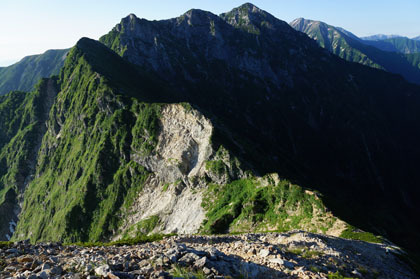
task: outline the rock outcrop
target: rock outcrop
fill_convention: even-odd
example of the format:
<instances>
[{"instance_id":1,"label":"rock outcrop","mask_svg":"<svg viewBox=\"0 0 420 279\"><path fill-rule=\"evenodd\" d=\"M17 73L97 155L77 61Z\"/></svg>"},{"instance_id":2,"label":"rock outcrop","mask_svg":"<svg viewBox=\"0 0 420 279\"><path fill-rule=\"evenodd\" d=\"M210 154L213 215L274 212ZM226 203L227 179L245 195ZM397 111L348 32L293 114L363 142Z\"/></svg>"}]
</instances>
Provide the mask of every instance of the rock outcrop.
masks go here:
<instances>
[{"instance_id":1,"label":"rock outcrop","mask_svg":"<svg viewBox=\"0 0 420 279\"><path fill-rule=\"evenodd\" d=\"M50 243L31 245L25 241L0 247L0 277L5 278L124 278L199 278L321 278L399 278L403 279L418 278L405 263L399 260L402 252L392 245L367 243L342 239L298 231L282 234L277 233L265 234L247 234L232 236L173 236L157 242L130 246L111 246L83 247L72 245L64 246L58 243Z\"/></svg>"},{"instance_id":2,"label":"rock outcrop","mask_svg":"<svg viewBox=\"0 0 420 279\"><path fill-rule=\"evenodd\" d=\"M161 112L158 139L156 147L156 153L152 156L145 157L134 153L131 158L140 164L144 165L147 170L153 173L146 182L142 191L138 196L129 211L129 217L125 221L125 226L132 225L153 216L159 216L159 225L154 231L189 233L197 233L205 217L205 212L201 205L202 201L202 193L207 185L200 180L206 173L205 164L214 152L211 145L211 139L213 127L210 121L197 111L191 108L186 108L180 104L164 105Z\"/></svg>"}]
</instances>

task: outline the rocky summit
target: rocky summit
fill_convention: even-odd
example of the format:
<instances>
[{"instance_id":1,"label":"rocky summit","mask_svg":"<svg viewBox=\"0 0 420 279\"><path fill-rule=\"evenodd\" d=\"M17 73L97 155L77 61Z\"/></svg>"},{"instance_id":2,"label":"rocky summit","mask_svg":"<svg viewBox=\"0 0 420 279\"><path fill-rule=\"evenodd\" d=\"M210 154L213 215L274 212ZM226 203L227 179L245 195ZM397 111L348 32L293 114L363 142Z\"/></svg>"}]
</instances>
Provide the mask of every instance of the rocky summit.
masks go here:
<instances>
[{"instance_id":1,"label":"rocky summit","mask_svg":"<svg viewBox=\"0 0 420 279\"><path fill-rule=\"evenodd\" d=\"M276 278L349 278L417 278L404 263L400 261L402 251L397 247L386 244L376 244L352 240L348 240L300 231L292 231L287 233L252 234L209 236L199 236L189 235L168 237L158 242L127 246L108 246L86 247L56 243L48 243L32 245L24 241L4 246L0 249L0 265L4 268L0 273L1 278L108 278L112 279L125 278Z\"/></svg>"}]
</instances>

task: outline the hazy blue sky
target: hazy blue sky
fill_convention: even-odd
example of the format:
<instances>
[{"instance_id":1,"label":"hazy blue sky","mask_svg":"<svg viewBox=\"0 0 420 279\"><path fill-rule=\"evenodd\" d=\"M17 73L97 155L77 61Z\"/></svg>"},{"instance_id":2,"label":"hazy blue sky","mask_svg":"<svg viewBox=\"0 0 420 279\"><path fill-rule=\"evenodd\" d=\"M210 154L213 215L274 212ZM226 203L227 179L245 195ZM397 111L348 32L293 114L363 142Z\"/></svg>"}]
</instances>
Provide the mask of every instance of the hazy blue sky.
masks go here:
<instances>
[{"instance_id":1,"label":"hazy blue sky","mask_svg":"<svg viewBox=\"0 0 420 279\"><path fill-rule=\"evenodd\" d=\"M48 49L67 48L73 46L79 38L84 36L96 39L107 32L124 17L130 13L146 19L164 19L178 16L191 8L198 8L220 14L244 3L246 1L228 0L197 1L187 0L168 1L164 0L73 0L69 1L61 0L0 0L0 66L8 65L28 55L41 53ZM410 37L420 36L420 0L349 0L256 0L252 3L269 12L280 19L289 22L298 17L324 21L332 25L342 27L360 36L370 35L379 33L390 34L398 34Z\"/></svg>"}]
</instances>

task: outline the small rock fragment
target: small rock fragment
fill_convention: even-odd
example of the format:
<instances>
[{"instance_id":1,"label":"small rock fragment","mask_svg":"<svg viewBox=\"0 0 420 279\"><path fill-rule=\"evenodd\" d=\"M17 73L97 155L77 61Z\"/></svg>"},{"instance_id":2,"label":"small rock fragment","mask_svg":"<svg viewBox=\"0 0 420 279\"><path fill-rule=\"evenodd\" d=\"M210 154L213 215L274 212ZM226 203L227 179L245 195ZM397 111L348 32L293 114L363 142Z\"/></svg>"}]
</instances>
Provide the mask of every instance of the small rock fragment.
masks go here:
<instances>
[{"instance_id":1,"label":"small rock fragment","mask_svg":"<svg viewBox=\"0 0 420 279\"><path fill-rule=\"evenodd\" d=\"M270 253L271 252L267 249L261 249L259 253L259 256L262 257L267 257Z\"/></svg>"},{"instance_id":2,"label":"small rock fragment","mask_svg":"<svg viewBox=\"0 0 420 279\"><path fill-rule=\"evenodd\" d=\"M205 256L201 258L195 262L194 266L200 269L204 267L205 266L207 262L207 258Z\"/></svg>"},{"instance_id":3,"label":"small rock fragment","mask_svg":"<svg viewBox=\"0 0 420 279\"><path fill-rule=\"evenodd\" d=\"M109 265L105 264L105 265L100 266L96 268L95 269L95 273L100 276L105 276L103 277L107 276L110 271L110 269Z\"/></svg>"}]
</instances>

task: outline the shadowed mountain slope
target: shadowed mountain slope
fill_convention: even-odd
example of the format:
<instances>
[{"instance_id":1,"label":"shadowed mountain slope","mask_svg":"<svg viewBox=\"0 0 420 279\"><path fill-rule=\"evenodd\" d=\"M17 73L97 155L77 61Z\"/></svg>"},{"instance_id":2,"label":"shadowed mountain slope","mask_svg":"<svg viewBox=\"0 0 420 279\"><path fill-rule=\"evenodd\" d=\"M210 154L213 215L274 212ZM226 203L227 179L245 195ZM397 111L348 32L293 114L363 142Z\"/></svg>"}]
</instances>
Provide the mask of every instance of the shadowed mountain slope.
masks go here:
<instances>
[{"instance_id":1,"label":"shadowed mountain slope","mask_svg":"<svg viewBox=\"0 0 420 279\"><path fill-rule=\"evenodd\" d=\"M127 60L158 76L180 90L172 96L178 100L190 102L210 115L216 115L227 128L246 141L255 152L246 151L240 156L252 160L261 173L274 171L330 194L331 200L347 216L360 216L361 222L381 231L380 227L390 231L400 226L411 226L414 212L419 212L413 199L418 193L418 179L415 169L418 153L414 139L419 136L416 121L419 88L408 84L397 76L355 64L345 62L325 52L307 37L295 31L283 22L249 3L219 17L211 13L199 10L192 10L175 19L151 22L131 15L125 18L109 34L99 39ZM402 239L397 234L410 234L410 229L399 229L394 239ZM384 53L374 48L365 47L373 53ZM353 214L343 208L351 205Z\"/></svg>"}]
</instances>

